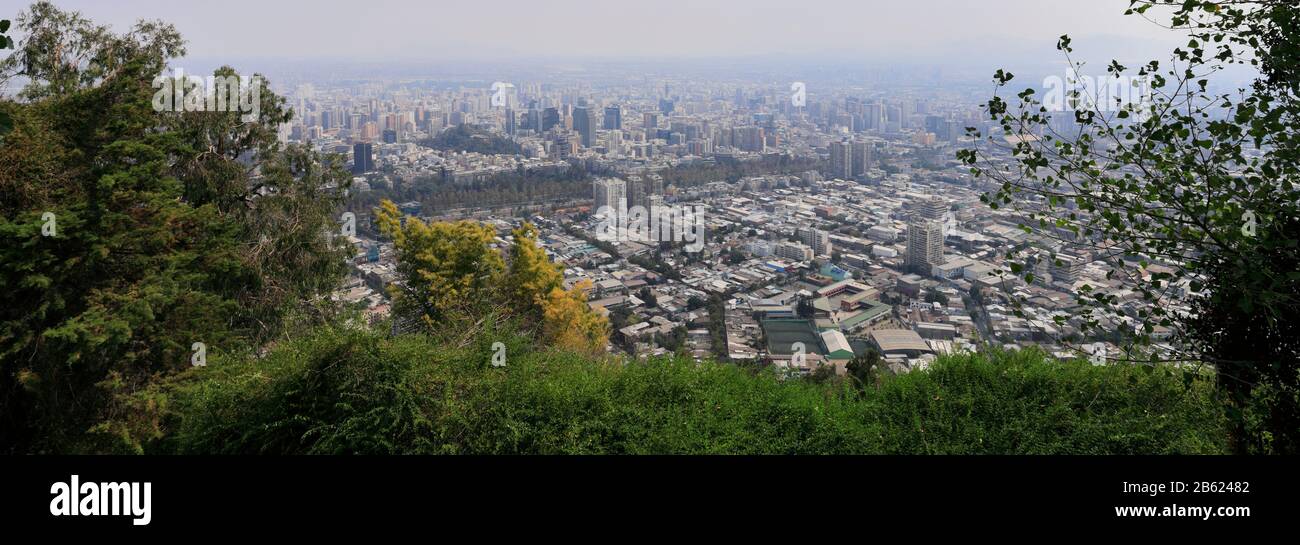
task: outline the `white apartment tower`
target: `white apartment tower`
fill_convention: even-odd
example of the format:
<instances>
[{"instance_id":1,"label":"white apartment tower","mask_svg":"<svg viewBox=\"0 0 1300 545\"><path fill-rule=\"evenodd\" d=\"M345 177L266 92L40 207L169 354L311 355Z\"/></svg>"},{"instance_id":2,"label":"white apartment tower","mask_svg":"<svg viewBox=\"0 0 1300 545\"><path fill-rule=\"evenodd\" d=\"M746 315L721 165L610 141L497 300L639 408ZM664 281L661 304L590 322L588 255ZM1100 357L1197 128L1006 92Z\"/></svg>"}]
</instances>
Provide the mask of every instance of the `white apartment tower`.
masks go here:
<instances>
[{"instance_id":1,"label":"white apartment tower","mask_svg":"<svg viewBox=\"0 0 1300 545\"><path fill-rule=\"evenodd\" d=\"M914 219L908 224L907 240L906 266L910 271L929 276L932 265L944 264L943 250L944 236L944 228L941 221Z\"/></svg>"}]
</instances>

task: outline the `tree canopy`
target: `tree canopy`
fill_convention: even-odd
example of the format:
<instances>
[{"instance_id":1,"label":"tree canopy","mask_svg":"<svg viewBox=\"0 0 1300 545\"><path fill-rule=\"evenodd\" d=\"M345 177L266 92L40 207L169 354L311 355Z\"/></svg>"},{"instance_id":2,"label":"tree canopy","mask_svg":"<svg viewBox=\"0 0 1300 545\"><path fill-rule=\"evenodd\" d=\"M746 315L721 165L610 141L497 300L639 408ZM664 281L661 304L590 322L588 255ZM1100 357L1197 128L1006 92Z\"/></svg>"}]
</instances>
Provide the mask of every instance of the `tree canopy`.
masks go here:
<instances>
[{"instance_id":1,"label":"tree canopy","mask_svg":"<svg viewBox=\"0 0 1300 545\"><path fill-rule=\"evenodd\" d=\"M295 146L283 147L275 140L275 127L290 116L281 98L263 92L259 118L248 124L239 120L240 112L160 112L152 105L153 81L184 48L178 33L170 25L144 21L120 36L42 1L16 19L26 32L13 54L0 61L0 80L27 78L18 101L0 100L0 109L12 114L13 128L0 145L0 239L0 287L7 295L0 317L0 446L16 452L73 452L117 449L118 431L105 423L118 408L114 400L157 378L189 369L199 353L247 350L277 335L287 318L339 283L344 248L325 233L334 230L334 214L349 180L340 163Z\"/></svg>"},{"instance_id":2,"label":"tree canopy","mask_svg":"<svg viewBox=\"0 0 1300 545\"><path fill-rule=\"evenodd\" d=\"M1074 88L1063 105L1028 88L1009 99L997 94L985 106L1001 133L985 136L984 144L958 152L975 176L989 179L993 188L982 199L993 208L1007 207L1023 213L1022 230L1086 251L1110 267L1109 275L1138 290L1142 301L1137 305L1100 286L1084 285L1078 292L1083 330L1094 334L1109 326L1129 349L1123 360L1149 363L1165 360L1212 365L1237 417L1236 448L1295 452L1299 448L1297 390L1300 379L1300 248L1300 186L1298 75L1300 10L1289 0L1218 2L1198 0L1133 0L1128 14L1149 18L1187 35L1187 44L1174 50L1168 63L1155 60L1134 68L1113 61L1103 69L1106 78L1134 78L1150 91L1134 101L1099 90L1102 86ZM1241 411L1257 388L1276 389L1268 439L1248 445ZM1217 84L1216 76L1235 64L1253 68L1259 74L1249 86L1230 90ZM1010 251L1011 271L1033 281L1032 256ZM1075 58L1071 38L1062 35L1057 45L1075 74L1085 74L1085 64ZM1173 330L1177 345L1151 349L1157 327ZM993 79L999 90L1008 88L1015 76L1000 69Z\"/></svg>"}]
</instances>

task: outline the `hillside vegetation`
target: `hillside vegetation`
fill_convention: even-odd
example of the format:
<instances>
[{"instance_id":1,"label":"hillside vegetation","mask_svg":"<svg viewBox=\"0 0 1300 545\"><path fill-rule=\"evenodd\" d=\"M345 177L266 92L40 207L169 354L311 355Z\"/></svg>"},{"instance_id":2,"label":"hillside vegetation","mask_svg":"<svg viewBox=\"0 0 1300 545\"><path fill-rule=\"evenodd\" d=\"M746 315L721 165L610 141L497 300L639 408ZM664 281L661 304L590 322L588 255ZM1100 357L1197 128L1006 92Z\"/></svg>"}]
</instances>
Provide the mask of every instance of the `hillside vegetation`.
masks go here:
<instances>
[{"instance_id":1,"label":"hillside vegetation","mask_svg":"<svg viewBox=\"0 0 1300 545\"><path fill-rule=\"evenodd\" d=\"M477 344L457 351L420 334L393 338L374 333L326 328L280 346L264 358L216 358L211 364L156 387L136 399L140 413L122 428L142 441L135 446L147 453L352 453L543 454L688 453L771 454L858 453L1061 453L1084 454L1220 453L1226 450L1225 418L1209 381L1169 369L1060 363L1033 352L945 358L927 371L888 378L862 392L843 383L817 384L723 364L670 360L625 364L554 351L530 351L526 338L488 335ZM505 342L510 355L504 368L491 366L491 338Z\"/></svg>"}]
</instances>

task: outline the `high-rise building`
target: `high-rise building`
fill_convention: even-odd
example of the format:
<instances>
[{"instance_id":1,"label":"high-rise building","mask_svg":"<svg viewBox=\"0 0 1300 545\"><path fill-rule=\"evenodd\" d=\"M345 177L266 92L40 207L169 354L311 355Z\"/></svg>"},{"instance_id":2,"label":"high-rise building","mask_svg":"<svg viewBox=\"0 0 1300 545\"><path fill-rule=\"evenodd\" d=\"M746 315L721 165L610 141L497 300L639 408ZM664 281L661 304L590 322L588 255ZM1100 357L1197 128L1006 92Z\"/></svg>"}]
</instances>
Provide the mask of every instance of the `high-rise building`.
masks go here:
<instances>
[{"instance_id":1,"label":"high-rise building","mask_svg":"<svg viewBox=\"0 0 1300 545\"><path fill-rule=\"evenodd\" d=\"M622 114L621 107L617 105L611 105L613 106L606 107L604 111L603 128L606 130L622 130Z\"/></svg>"},{"instance_id":2,"label":"high-rise building","mask_svg":"<svg viewBox=\"0 0 1300 545\"><path fill-rule=\"evenodd\" d=\"M866 129L880 131L884 129L886 123L885 114L885 107L882 103L876 102L877 103L868 104L865 109L865 123Z\"/></svg>"},{"instance_id":3,"label":"high-rise building","mask_svg":"<svg viewBox=\"0 0 1300 545\"><path fill-rule=\"evenodd\" d=\"M603 207L609 207L615 210L621 209L621 204L626 202L627 194L627 185L625 181L617 178L599 178L593 182L593 206L592 211L597 212Z\"/></svg>"},{"instance_id":4,"label":"high-rise building","mask_svg":"<svg viewBox=\"0 0 1300 545\"><path fill-rule=\"evenodd\" d=\"M373 144L369 142L357 142L354 146L353 173L360 174L366 173L374 170L373 153Z\"/></svg>"},{"instance_id":5,"label":"high-rise building","mask_svg":"<svg viewBox=\"0 0 1300 545\"><path fill-rule=\"evenodd\" d=\"M573 113L573 118L574 130L581 136L581 145L584 147L592 147L596 121L594 110L586 106L579 106L574 108Z\"/></svg>"},{"instance_id":6,"label":"high-rise building","mask_svg":"<svg viewBox=\"0 0 1300 545\"><path fill-rule=\"evenodd\" d=\"M542 120L541 131L543 132L548 131L560 123L561 119L558 109L553 107L547 107L542 114Z\"/></svg>"},{"instance_id":7,"label":"high-rise building","mask_svg":"<svg viewBox=\"0 0 1300 545\"><path fill-rule=\"evenodd\" d=\"M579 137L571 132L566 130L561 129L554 132L551 143L554 158L563 160L576 154L578 150L579 142Z\"/></svg>"},{"instance_id":8,"label":"high-rise building","mask_svg":"<svg viewBox=\"0 0 1300 545\"><path fill-rule=\"evenodd\" d=\"M627 195L627 204L629 207L640 206L647 206L646 200L649 195L647 181L642 177L638 175L632 175L627 177L626 183Z\"/></svg>"},{"instance_id":9,"label":"high-rise building","mask_svg":"<svg viewBox=\"0 0 1300 545\"><path fill-rule=\"evenodd\" d=\"M802 243L812 248L816 255L830 256L832 253L832 245L830 241L830 233L826 231L810 227L801 227L797 229L796 234Z\"/></svg>"},{"instance_id":10,"label":"high-rise building","mask_svg":"<svg viewBox=\"0 0 1300 545\"><path fill-rule=\"evenodd\" d=\"M536 106L536 101L532 101L526 113L524 128L539 132L543 132L542 125L542 117L541 113Z\"/></svg>"},{"instance_id":11,"label":"high-rise building","mask_svg":"<svg viewBox=\"0 0 1300 545\"><path fill-rule=\"evenodd\" d=\"M831 142L829 146L830 150L830 177L838 179L848 179L852 178L853 167L851 143L847 141L841 141L839 142Z\"/></svg>"},{"instance_id":12,"label":"high-rise building","mask_svg":"<svg viewBox=\"0 0 1300 545\"><path fill-rule=\"evenodd\" d=\"M929 276L932 265L939 265L944 263L943 251L944 229L942 222L915 218L908 224L907 239L906 267L911 271Z\"/></svg>"},{"instance_id":13,"label":"high-rise building","mask_svg":"<svg viewBox=\"0 0 1300 545\"><path fill-rule=\"evenodd\" d=\"M949 211L949 206L943 198L936 196L918 201L914 206L913 217L928 220L943 220L945 216Z\"/></svg>"},{"instance_id":14,"label":"high-rise building","mask_svg":"<svg viewBox=\"0 0 1300 545\"><path fill-rule=\"evenodd\" d=\"M753 126L742 126L732 128L732 142L733 146L743 151L762 152L766 149L766 144L764 131L761 127Z\"/></svg>"},{"instance_id":15,"label":"high-rise building","mask_svg":"<svg viewBox=\"0 0 1300 545\"><path fill-rule=\"evenodd\" d=\"M869 168L873 158L871 144L864 141L856 141L851 144L852 151L851 156L852 165L850 169L852 177L856 177L864 175Z\"/></svg>"},{"instance_id":16,"label":"high-rise building","mask_svg":"<svg viewBox=\"0 0 1300 545\"><path fill-rule=\"evenodd\" d=\"M643 115L643 128L646 134L646 139L649 140L654 138L658 127L658 113L654 112L645 112Z\"/></svg>"},{"instance_id":17,"label":"high-rise building","mask_svg":"<svg viewBox=\"0 0 1300 545\"><path fill-rule=\"evenodd\" d=\"M514 135L516 132L516 123L517 123L515 111L508 106L505 110L504 128L507 135Z\"/></svg>"}]
</instances>

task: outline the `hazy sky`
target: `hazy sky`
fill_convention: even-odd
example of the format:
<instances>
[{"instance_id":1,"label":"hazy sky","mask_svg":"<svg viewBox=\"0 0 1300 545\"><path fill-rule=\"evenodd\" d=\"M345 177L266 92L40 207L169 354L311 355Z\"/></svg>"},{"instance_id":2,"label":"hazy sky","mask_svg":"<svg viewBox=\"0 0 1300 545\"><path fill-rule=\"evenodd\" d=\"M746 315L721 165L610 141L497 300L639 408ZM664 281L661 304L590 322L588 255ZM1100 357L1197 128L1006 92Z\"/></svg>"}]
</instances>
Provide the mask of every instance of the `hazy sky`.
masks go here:
<instances>
[{"instance_id":1,"label":"hazy sky","mask_svg":"<svg viewBox=\"0 0 1300 545\"><path fill-rule=\"evenodd\" d=\"M1127 0L456 0L54 0L56 4L122 30L139 18L158 18L175 24L188 40L191 58L366 59L422 60L609 57L691 57L839 55L878 61L959 62L963 59L1024 54L1051 55L1057 35L1074 35L1077 45L1104 55L1168 52L1176 36L1136 16L1124 16Z\"/></svg>"}]
</instances>

